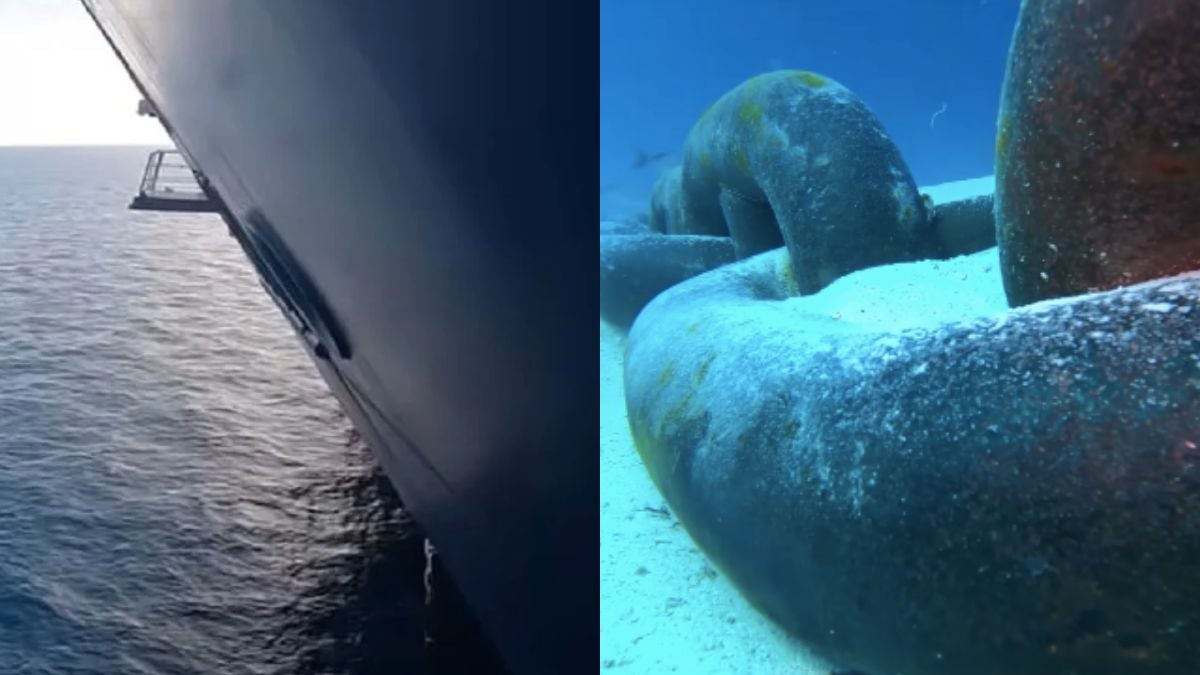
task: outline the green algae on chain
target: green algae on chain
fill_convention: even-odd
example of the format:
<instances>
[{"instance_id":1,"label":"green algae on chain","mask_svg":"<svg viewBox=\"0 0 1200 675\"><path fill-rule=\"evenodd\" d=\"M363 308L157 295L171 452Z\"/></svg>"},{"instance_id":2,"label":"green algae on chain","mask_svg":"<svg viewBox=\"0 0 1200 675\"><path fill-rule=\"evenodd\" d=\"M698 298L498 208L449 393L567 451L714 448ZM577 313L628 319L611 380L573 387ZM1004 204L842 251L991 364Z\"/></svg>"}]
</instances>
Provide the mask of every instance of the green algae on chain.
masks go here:
<instances>
[{"instance_id":1,"label":"green algae on chain","mask_svg":"<svg viewBox=\"0 0 1200 675\"><path fill-rule=\"evenodd\" d=\"M881 326L850 331L786 289L786 252L779 250L717 269L671 288L649 305L628 336L625 367L626 401L637 450L671 509L702 549L757 608L828 659L873 673L1008 675L1192 675L1200 665L1200 573L1194 564L1200 550L1200 422L1200 341L1194 329L1200 278L1184 277L902 332ZM659 387L658 379L665 362L673 363L671 385Z\"/></svg>"},{"instance_id":2,"label":"green algae on chain","mask_svg":"<svg viewBox=\"0 0 1200 675\"><path fill-rule=\"evenodd\" d=\"M780 246L788 247L798 293L812 293L846 273L870 266L920 258L937 253L936 236L929 213L899 153L869 109L847 89L831 79L806 71L778 71L757 75L726 93L705 111L690 132L684 148L682 168L659 181L652 202L654 229L663 232L731 236L738 257L743 258Z\"/></svg>"}]
</instances>

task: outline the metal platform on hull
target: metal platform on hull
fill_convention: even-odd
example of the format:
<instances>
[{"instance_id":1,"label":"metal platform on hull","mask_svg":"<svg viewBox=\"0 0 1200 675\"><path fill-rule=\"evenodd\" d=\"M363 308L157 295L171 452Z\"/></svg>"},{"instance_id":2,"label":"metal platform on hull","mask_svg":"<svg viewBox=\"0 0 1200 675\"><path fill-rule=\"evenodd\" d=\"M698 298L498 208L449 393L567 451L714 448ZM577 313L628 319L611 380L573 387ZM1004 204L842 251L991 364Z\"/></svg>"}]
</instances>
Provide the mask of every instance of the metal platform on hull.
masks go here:
<instances>
[{"instance_id":1,"label":"metal platform on hull","mask_svg":"<svg viewBox=\"0 0 1200 675\"><path fill-rule=\"evenodd\" d=\"M174 150L155 150L149 155L139 190L128 207L133 210L143 210L185 212L217 212L218 208L204 191L201 185L203 178L190 167L179 152Z\"/></svg>"}]
</instances>

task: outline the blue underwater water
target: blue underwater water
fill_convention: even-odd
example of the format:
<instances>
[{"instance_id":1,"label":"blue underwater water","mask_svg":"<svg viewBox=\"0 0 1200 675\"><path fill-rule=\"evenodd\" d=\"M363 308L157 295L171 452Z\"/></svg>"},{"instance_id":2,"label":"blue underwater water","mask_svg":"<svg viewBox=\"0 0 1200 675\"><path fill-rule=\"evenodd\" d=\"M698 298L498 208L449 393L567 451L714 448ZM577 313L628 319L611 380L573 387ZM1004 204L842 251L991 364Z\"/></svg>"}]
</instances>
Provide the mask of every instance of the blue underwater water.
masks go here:
<instances>
[{"instance_id":1,"label":"blue underwater water","mask_svg":"<svg viewBox=\"0 0 1200 675\"><path fill-rule=\"evenodd\" d=\"M647 214L656 180L681 163L684 140L711 103L752 77L777 70L806 70L837 81L863 101L895 144L918 187L975 179L936 193L936 203L987 195L990 214L1000 96L1020 0L844 0L836 3L805 0L669 0L648 2L602 0L600 7L600 141L601 297L600 361L601 379L601 670L605 672L815 673L844 672L844 664L829 662L770 622L762 595L751 597L752 608L693 541L675 510L682 498L670 503L650 480L630 432L637 401L628 398L630 354L655 342L645 325L637 343L605 311L605 291L618 307L627 291L632 298L628 320L669 282L654 273L672 269L672 248L650 249L673 239L629 237L626 249L621 234L648 235L632 222ZM953 279L971 284L990 312L1005 307L994 262L985 252ZM733 338L715 343L707 359L690 371L680 366L678 381L701 382L711 365L742 345ZM696 322L663 339L678 348L679 363L686 363L687 331L703 329L707 317L701 314ZM665 358L655 384L664 388L676 378L675 362ZM683 279L717 264L690 252L678 259L705 263L678 275ZM726 382L731 389L755 389L753 369ZM949 306L966 297L940 281L928 288L947 292L940 301ZM787 340L782 320L778 336L765 332L752 336L753 343ZM652 293L629 281L644 272ZM853 199L854 186L842 186L838 200ZM663 417L687 408L686 396ZM786 347L772 343L783 365ZM637 245L650 252L637 258ZM896 277L884 281L913 285ZM841 321L841 312L823 315Z\"/></svg>"},{"instance_id":2,"label":"blue underwater water","mask_svg":"<svg viewBox=\"0 0 1200 675\"><path fill-rule=\"evenodd\" d=\"M913 3L888 0L846 0L839 2L804 0L664 0L657 2L605 0L600 3L600 206L602 219L623 217L644 209L657 174L680 162L680 151L687 133L708 104L753 75L780 69L809 70L834 79L858 95L877 116L899 148L919 186L992 174L997 111L1006 58L1019 5L1018 0L921 0ZM636 166L639 152L661 159Z\"/></svg>"},{"instance_id":3,"label":"blue underwater water","mask_svg":"<svg viewBox=\"0 0 1200 675\"><path fill-rule=\"evenodd\" d=\"M335 402L216 215L142 213L125 210L139 179L147 148L38 149L4 148L0 150L0 674L161 673L389 673L422 672L423 541Z\"/></svg>"},{"instance_id":4,"label":"blue underwater water","mask_svg":"<svg viewBox=\"0 0 1200 675\"><path fill-rule=\"evenodd\" d=\"M986 675L1187 675L1200 672L1196 563L1200 556L1200 461L1200 346L1194 326L1200 303L1197 238L1200 83L1200 4L1072 0L881 2L700 2L605 2L601 10L600 344L601 670L608 672Z\"/></svg>"}]
</instances>

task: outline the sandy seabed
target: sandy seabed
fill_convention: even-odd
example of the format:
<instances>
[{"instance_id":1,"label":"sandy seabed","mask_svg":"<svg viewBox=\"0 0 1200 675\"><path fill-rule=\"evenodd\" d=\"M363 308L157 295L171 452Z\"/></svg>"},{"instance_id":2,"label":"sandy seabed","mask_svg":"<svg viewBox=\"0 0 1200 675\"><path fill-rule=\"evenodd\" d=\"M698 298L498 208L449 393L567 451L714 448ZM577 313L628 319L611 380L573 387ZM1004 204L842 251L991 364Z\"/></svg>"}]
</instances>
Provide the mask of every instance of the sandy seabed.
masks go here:
<instances>
[{"instance_id":1,"label":"sandy seabed","mask_svg":"<svg viewBox=\"0 0 1200 675\"><path fill-rule=\"evenodd\" d=\"M730 673L826 675L832 667L756 611L708 560L673 515L646 472L637 453L628 427L623 384L624 335L601 321L599 341L600 405L600 572L601 633L600 670L627 673ZM831 313L868 314L865 320L891 320L899 307L913 314L961 302L989 312L1002 296L994 250L949 261L933 261L876 269L838 281L824 294ZM922 189L939 203L991 192L993 181L991 176ZM896 303L896 293L874 293L879 283L903 283L913 289L909 302ZM934 284L913 283L913 272ZM940 289L936 297L929 297L929 288ZM891 267L902 276L889 277Z\"/></svg>"}]
</instances>

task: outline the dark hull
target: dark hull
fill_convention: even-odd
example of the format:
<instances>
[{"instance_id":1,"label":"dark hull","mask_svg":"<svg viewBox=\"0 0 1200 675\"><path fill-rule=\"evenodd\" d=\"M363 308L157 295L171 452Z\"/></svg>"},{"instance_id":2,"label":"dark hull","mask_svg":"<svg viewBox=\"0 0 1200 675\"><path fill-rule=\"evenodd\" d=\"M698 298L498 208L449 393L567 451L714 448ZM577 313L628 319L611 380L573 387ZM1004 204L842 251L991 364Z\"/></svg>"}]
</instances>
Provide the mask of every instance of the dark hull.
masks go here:
<instances>
[{"instance_id":1,"label":"dark hull","mask_svg":"<svg viewBox=\"0 0 1200 675\"><path fill-rule=\"evenodd\" d=\"M487 3L465 0L432 3L83 0L191 164L206 176L229 225L301 336L320 371L376 453L407 506L436 543L452 575L506 662L517 672L569 672L594 667L597 641L596 494L598 478L593 345L562 338L591 332L595 291L590 238L576 233L577 204L596 171L569 154L580 140L567 137L560 119L590 119L593 77L579 77L574 53L595 54L595 33L580 32L557 2Z\"/></svg>"}]
</instances>

